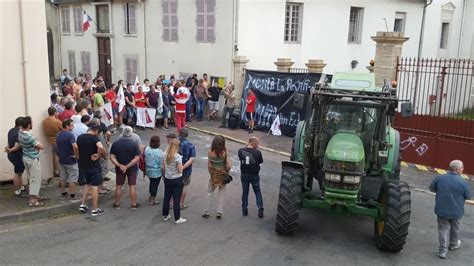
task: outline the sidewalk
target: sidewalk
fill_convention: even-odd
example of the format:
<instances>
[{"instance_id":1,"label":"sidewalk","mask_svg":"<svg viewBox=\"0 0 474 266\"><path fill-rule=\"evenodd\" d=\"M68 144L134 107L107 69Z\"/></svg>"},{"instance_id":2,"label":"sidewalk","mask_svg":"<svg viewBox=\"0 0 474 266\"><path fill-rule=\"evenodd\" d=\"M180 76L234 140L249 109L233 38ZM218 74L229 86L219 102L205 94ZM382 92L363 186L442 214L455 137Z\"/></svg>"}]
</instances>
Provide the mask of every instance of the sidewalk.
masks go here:
<instances>
[{"instance_id":1,"label":"sidewalk","mask_svg":"<svg viewBox=\"0 0 474 266\"><path fill-rule=\"evenodd\" d=\"M218 128L221 123L221 119L218 120L210 121L204 120L200 122L188 122L188 128L194 130L213 135L222 135L227 139L241 143L244 145L250 136L255 136L259 138L260 142L260 149L275 152L285 156L290 156L292 143L292 138L283 135L281 136L273 136L271 133L267 135L267 132L259 131L254 131L253 134L248 134L248 132L244 130L239 128L235 129L225 128Z\"/></svg>"},{"instance_id":2,"label":"sidewalk","mask_svg":"<svg viewBox=\"0 0 474 266\"><path fill-rule=\"evenodd\" d=\"M28 197L26 192L21 198L13 195L13 187L11 186L0 187L0 224L25 221L29 220L54 217L63 214L77 211L80 203L72 203L67 200L60 200L59 198L60 194L57 180L54 181L41 187L40 195L49 199L45 201L45 207L28 207ZM112 179L104 183L106 187L113 190L107 194L100 195L99 202L113 196L113 191L115 189L115 174L109 172L108 177ZM82 197L82 187L77 187L76 198L81 199Z\"/></svg>"}]
</instances>

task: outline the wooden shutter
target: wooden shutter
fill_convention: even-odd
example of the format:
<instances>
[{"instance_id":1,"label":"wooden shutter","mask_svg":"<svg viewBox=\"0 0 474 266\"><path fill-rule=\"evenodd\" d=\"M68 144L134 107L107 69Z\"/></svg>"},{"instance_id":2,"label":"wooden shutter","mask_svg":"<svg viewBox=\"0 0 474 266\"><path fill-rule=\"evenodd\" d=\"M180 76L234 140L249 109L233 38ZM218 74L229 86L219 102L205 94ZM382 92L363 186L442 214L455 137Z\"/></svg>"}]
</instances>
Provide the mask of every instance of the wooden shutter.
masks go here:
<instances>
[{"instance_id":1,"label":"wooden shutter","mask_svg":"<svg viewBox=\"0 0 474 266\"><path fill-rule=\"evenodd\" d=\"M124 12L123 11L124 23L124 33L128 34L128 5L127 3L123 5L123 10Z\"/></svg>"},{"instance_id":2,"label":"wooden shutter","mask_svg":"<svg viewBox=\"0 0 474 266\"><path fill-rule=\"evenodd\" d=\"M136 12L136 5L132 4L129 4L128 7L128 18L129 34L135 34L137 33Z\"/></svg>"},{"instance_id":3,"label":"wooden shutter","mask_svg":"<svg viewBox=\"0 0 474 266\"><path fill-rule=\"evenodd\" d=\"M76 68L75 51L68 51L69 70L70 75L73 77L75 77L77 75Z\"/></svg>"},{"instance_id":4,"label":"wooden shutter","mask_svg":"<svg viewBox=\"0 0 474 266\"><path fill-rule=\"evenodd\" d=\"M83 74L91 74L90 57L90 52L83 51L81 52L81 56L82 70Z\"/></svg>"},{"instance_id":5,"label":"wooden shutter","mask_svg":"<svg viewBox=\"0 0 474 266\"><path fill-rule=\"evenodd\" d=\"M196 0L196 15L197 13L196 22L196 41L199 42L204 42L205 40L205 32L204 34L205 28L204 16L205 14L205 0Z\"/></svg>"},{"instance_id":6,"label":"wooden shutter","mask_svg":"<svg viewBox=\"0 0 474 266\"><path fill-rule=\"evenodd\" d=\"M171 18L170 27L171 30L170 35L170 40L173 41L178 41L178 23L177 8L177 4L178 4L176 0L170 0L170 14Z\"/></svg>"}]
</instances>

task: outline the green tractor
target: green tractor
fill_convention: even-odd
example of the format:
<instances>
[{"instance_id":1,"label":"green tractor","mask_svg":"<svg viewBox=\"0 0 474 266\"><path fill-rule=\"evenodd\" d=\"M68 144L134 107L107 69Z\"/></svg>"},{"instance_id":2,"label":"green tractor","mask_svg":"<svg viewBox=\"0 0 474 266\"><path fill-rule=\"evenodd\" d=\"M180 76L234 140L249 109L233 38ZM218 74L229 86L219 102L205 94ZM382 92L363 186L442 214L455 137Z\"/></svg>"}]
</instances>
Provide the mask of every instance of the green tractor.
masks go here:
<instances>
[{"instance_id":1,"label":"green tractor","mask_svg":"<svg viewBox=\"0 0 474 266\"><path fill-rule=\"evenodd\" d=\"M401 159L400 148L400 135L391 125L399 102L394 91L388 83L382 88L374 88L374 74L336 73L333 77L330 85L318 85L312 91L306 119L298 124L289 161L282 162L282 172L276 221L276 232L285 235L291 235L296 232L300 208L316 208L332 214L351 215L365 215L374 219L375 244L379 249L390 252L398 252L403 249L409 229L411 208L410 190L408 184L399 180ZM403 116L410 116L410 103L401 103ZM293 105L302 107L301 101L304 95L295 95Z\"/></svg>"}]
</instances>

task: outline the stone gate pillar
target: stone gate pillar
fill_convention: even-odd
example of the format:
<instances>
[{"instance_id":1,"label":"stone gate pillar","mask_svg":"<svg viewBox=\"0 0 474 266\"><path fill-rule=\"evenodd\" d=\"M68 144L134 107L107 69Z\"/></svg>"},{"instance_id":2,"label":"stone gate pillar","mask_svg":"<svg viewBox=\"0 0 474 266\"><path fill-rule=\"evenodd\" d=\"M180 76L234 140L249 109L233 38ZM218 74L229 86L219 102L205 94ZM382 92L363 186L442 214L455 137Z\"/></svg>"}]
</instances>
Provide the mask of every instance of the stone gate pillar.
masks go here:
<instances>
[{"instance_id":1,"label":"stone gate pillar","mask_svg":"<svg viewBox=\"0 0 474 266\"><path fill-rule=\"evenodd\" d=\"M235 56L233 60L234 70L233 77L233 81L235 93L235 105L237 108L233 111L239 113L240 113L240 105L243 92L243 85L245 77L245 73L247 64L250 61L245 57L247 56Z\"/></svg>"},{"instance_id":2,"label":"stone gate pillar","mask_svg":"<svg viewBox=\"0 0 474 266\"><path fill-rule=\"evenodd\" d=\"M289 70L294 63L294 62L291 61L291 58L277 58L277 61L273 63L277 66L277 71L280 72L289 72Z\"/></svg>"},{"instance_id":3,"label":"stone gate pillar","mask_svg":"<svg viewBox=\"0 0 474 266\"><path fill-rule=\"evenodd\" d=\"M326 65L324 62L324 60L314 59L310 59L309 58L308 63L304 64L307 66L309 74L310 73L323 73L323 70Z\"/></svg>"},{"instance_id":4,"label":"stone gate pillar","mask_svg":"<svg viewBox=\"0 0 474 266\"><path fill-rule=\"evenodd\" d=\"M395 32L377 32L375 36L371 37L376 43L375 64L374 68L375 78L375 86L379 87L383 86L384 79L395 80L396 78L396 74L397 60L401 55L403 43L407 41L410 38L404 37L403 33Z\"/></svg>"}]
</instances>

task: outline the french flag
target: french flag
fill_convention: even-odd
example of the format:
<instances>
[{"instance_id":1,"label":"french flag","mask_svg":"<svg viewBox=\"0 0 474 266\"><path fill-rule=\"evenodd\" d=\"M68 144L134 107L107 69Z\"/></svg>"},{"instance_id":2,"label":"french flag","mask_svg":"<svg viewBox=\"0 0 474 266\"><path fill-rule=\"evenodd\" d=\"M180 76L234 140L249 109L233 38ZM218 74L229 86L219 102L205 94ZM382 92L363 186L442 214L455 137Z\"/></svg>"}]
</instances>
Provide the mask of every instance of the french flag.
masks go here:
<instances>
[{"instance_id":1,"label":"french flag","mask_svg":"<svg viewBox=\"0 0 474 266\"><path fill-rule=\"evenodd\" d=\"M83 32L85 32L90 28L92 19L84 10L83 15Z\"/></svg>"}]
</instances>

